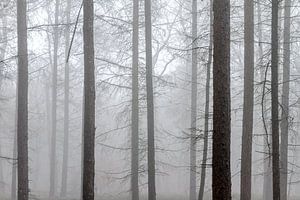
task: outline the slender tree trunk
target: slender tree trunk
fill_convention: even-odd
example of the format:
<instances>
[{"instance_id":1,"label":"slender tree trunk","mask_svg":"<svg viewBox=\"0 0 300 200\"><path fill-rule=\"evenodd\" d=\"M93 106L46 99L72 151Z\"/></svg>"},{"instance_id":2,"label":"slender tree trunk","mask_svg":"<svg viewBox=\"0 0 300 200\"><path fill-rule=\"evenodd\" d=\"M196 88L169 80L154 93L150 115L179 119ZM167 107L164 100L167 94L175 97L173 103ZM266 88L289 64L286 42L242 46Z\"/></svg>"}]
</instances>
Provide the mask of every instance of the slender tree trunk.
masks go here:
<instances>
[{"instance_id":1,"label":"slender tree trunk","mask_svg":"<svg viewBox=\"0 0 300 200\"><path fill-rule=\"evenodd\" d=\"M131 194L132 200L139 200L139 88L138 75L138 71L139 59L138 61L139 53L139 0L133 0L133 20L132 24L133 28L132 43L132 117L132 121L131 150Z\"/></svg>"},{"instance_id":2,"label":"slender tree trunk","mask_svg":"<svg viewBox=\"0 0 300 200\"><path fill-rule=\"evenodd\" d=\"M12 164L12 173L11 190L11 200L17 200L17 166L18 162L15 160L14 160ZM14 141L13 146L13 159L18 159L17 158L17 132L15 131ZM16 107L17 109L17 106Z\"/></svg>"},{"instance_id":3,"label":"slender tree trunk","mask_svg":"<svg viewBox=\"0 0 300 200\"><path fill-rule=\"evenodd\" d=\"M94 32L93 34L94 7L93 0L84 0L83 3L83 15L84 19L83 26L84 55L84 116L83 120L84 124L83 131L83 172L82 195L82 200L94 200L94 187L95 165L95 81L94 50Z\"/></svg>"},{"instance_id":4,"label":"slender tree trunk","mask_svg":"<svg viewBox=\"0 0 300 200\"><path fill-rule=\"evenodd\" d=\"M273 200L280 200L280 185L279 152L279 132L278 109L278 4L278 0L272 0L272 32L271 43L272 41L271 50L271 60L272 76L271 85L272 107L272 154L273 184Z\"/></svg>"},{"instance_id":5,"label":"slender tree trunk","mask_svg":"<svg viewBox=\"0 0 300 200\"><path fill-rule=\"evenodd\" d=\"M213 8L214 10L214 40L214 53L213 76L214 93L213 102L214 102L213 111L213 178L212 182L213 200L227 200L231 199L231 183L230 160L230 153L231 121L230 85L230 0L214 0Z\"/></svg>"},{"instance_id":6,"label":"slender tree trunk","mask_svg":"<svg viewBox=\"0 0 300 200\"><path fill-rule=\"evenodd\" d=\"M197 0L193 0L192 3L192 72L191 77L192 75L191 90L191 126L190 147L190 192L189 194L190 200L196 200L196 149L197 119L197 69L198 65L197 64L197 36Z\"/></svg>"},{"instance_id":7,"label":"slender tree trunk","mask_svg":"<svg viewBox=\"0 0 300 200\"><path fill-rule=\"evenodd\" d=\"M146 79L147 101L147 124L148 146L148 200L156 200L156 196L155 173L155 147L154 126L154 113L153 90L153 80L152 72L153 74L152 53L152 35L151 4L151 0L145 0L145 29L146 51Z\"/></svg>"},{"instance_id":8,"label":"slender tree trunk","mask_svg":"<svg viewBox=\"0 0 300 200\"><path fill-rule=\"evenodd\" d=\"M18 162L18 200L28 200L29 193L28 174L28 62L27 39L27 24L26 15L27 9L26 4L26 0L17 0L17 24L18 46L18 80L17 93L18 105L17 126L17 130Z\"/></svg>"},{"instance_id":9,"label":"slender tree trunk","mask_svg":"<svg viewBox=\"0 0 300 200\"><path fill-rule=\"evenodd\" d=\"M50 190L49 195L50 199L54 199L54 198L56 194L56 143L57 115L56 117L57 109L57 77L58 57L58 39L59 41L58 34L58 26L59 4L59 0L55 0L55 15L54 36L54 45L53 62L52 83L52 127L51 144L50 165Z\"/></svg>"},{"instance_id":10,"label":"slender tree trunk","mask_svg":"<svg viewBox=\"0 0 300 200\"><path fill-rule=\"evenodd\" d=\"M205 114L204 133L204 137L203 156L202 161L201 176L199 193L198 200L203 200L204 194L205 185L206 173L207 157L208 151L208 147L209 127L209 117L210 97L210 88L211 68L212 61L213 53L212 55L213 47L212 49L213 43L213 10L212 8L213 0L210 1L211 6L210 11L210 33L209 46L208 61L207 65L206 86L206 93L205 110Z\"/></svg>"},{"instance_id":11,"label":"slender tree trunk","mask_svg":"<svg viewBox=\"0 0 300 200\"><path fill-rule=\"evenodd\" d=\"M253 0L244 0L244 24L245 22L244 35L245 39L244 40L244 95L243 118L242 146L241 161L241 176L240 195L240 199L247 200L251 200L251 196L252 162L252 146L253 124L253 116L254 94L254 4Z\"/></svg>"},{"instance_id":12,"label":"slender tree trunk","mask_svg":"<svg viewBox=\"0 0 300 200\"><path fill-rule=\"evenodd\" d=\"M282 98L282 107L281 138L281 150L280 154L281 158L281 200L287 200L287 186L288 176L287 178L288 172L288 137L289 129L288 125L289 111L289 92L290 70L290 26L291 0L285 0L284 13L285 17L284 18L284 31L283 54L283 75Z\"/></svg>"},{"instance_id":13,"label":"slender tree trunk","mask_svg":"<svg viewBox=\"0 0 300 200\"><path fill-rule=\"evenodd\" d=\"M66 25L67 23L65 30L65 56L66 60L65 67L65 78L64 91L65 95L64 100L64 140L63 153L62 174L62 176L61 197L65 198L67 194L67 187L68 173L69 143L69 80L69 62L67 62L68 50L69 50L70 42L70 17L71 1L67 0L67 4L65 13L66 15Z\"/></svg>"}]
</instances>

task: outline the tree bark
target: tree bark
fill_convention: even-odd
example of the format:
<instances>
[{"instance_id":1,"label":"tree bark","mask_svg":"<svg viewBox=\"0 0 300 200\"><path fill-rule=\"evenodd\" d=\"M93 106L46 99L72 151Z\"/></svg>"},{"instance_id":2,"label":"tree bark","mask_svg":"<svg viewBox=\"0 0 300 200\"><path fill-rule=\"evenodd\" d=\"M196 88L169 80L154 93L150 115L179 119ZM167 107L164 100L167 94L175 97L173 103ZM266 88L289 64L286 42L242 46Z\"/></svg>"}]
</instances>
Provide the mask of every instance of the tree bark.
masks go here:
<instances>
[{"instance_id":1,"label":"tree bark","mask_svg":"<svg viewBox=\"0 0 300 200\"><path fill-rule=\"evenodd\" d=\"M272 0L272 22L271 49L271 67L272 71L271 80L271 85L272 107L272 154L273 184L273 200L280 200L280 180L279 147L279 132L278 109L278 8L279 0Z\"/></svg>"},{"instance_id":2,"label":"tree bark","mask_svg":"<svg viewBox=\"0 0 300 200\"><path fill-rule=\"evenodd\" d=\"M132 200L139 200L139 85L138 76L139 54L139 0L133 0L133 20L132 24L133 28L132 43L132 117L132 122L131 129L132 127L131 144L131 194Z\"/></svg>"},{"instance_id":3,"label":"tree bark","mask_svg":"<svg viewBox=\"0 0 300 200\"><path fill-rule=\"evenodd\" d=\"M230 0L214 0L213 8L214 10L214 50L213 79L213 93L214 95L213 100L214 104L213 109L213 176L212 180L213 200L227 200L231 199L231 183L230 160L230 148L231 126L230 85Z\"/></svg>"},{"instance_id":4,"label":"tree bark","mask_svg":"<svg viewBox=\"0 0 300 200\"><path fill-rule=\"evenodd\" d=\"M83 3L83 30L84 52L84 99L83 138L83 171L82 194L82 200L94 200L94 187L95 165L95 81L94 48L94 32L93 34L94 7L93 0L84 0Z\"/></svg>"},{"instance_id":5,"label":"tree bark","mask_svg":"<svg viewBox=\"0 0 300 200\"><path fill-rule=\"evenodd\" d=\"M148 200L156 200L156 196L155 173L155 147L154 126L154 113L153 90L153 80L152 72L153 74L152 53L152 27L151 12L151 0L145 0L145 29L146 51L146 79L147 101L147 124L148 146Z\"/></svg>"},{"instance_id":6,"label":"tree bark","mask_svg":"<svg viewBox=\"0 0 300 200\"><path fill-rule=\"evenodd\" d=\"M63 153L62 174L62 176L61 197L65 198L67 194L67 186L68 174L69 144L69 81L70 83L69 76L69 63L67 60L68 52L70 44L70 19L71 1L67 0L66 10L65 12L66 16L66 20L65 37L65 77L64 91L65 95L64 100L64 140Z\"/></svg>"},{"instance_id":7,"label":"tree bark","mask_svg":"<svg viewBox=\"0 0 300 200\"><path fill-rule=\"evenodd\" d=\"M196 139L197 129L197 70L198 72L197 67L198 67L197 62L197 36L197 0L193 0L192 3L192 72L191 77L192 75L191 86L191 126L190 147L190 191L189 196L190 194L190 200L196 200L196 143L197 143Z\"/></svg>"},{"instance_id":8,"label":"tree bark","mask_svg":"<svg viewBox=\"0 0 300 200\"><path fill-rule=\"evenodd\" d=\"M253 0L245 0L244 3L244 51L244 95L243 118L242 143L241 164L241 176L240 195L240 199L247 200L251 200L251 196L252 162L252 146L253 124L253 116L254 94L254 4Z\"/></svg>"},{"instance_id":9,"label":"tree bark","mask_svg":"<svg viewBox=\"0 0 300 200\"><path fill-rule=\"evenodd\" d=\"M281 125L281 150L280 154L281 158L281 200L287 200L287 193L288 171L288 141L289 125L288 121L289 115L289 92L290 70L290 26L291 4L291 0L285 0L284 11L284 31L283 54L283 74L282 97L282 115L281 120L282 118Z\"/></svg>"},{"instance_id":10,"label":"tree bark","mask_svg":"<svg viewBox=\"0 0 300 200\"><path fill-rule=\"evenodd\" d=\"M51 130L52 130L51 141L51 145L50 164L50 185L49 198L54 200L56 193L56 144L57 118L57 77L58 57L58 26L59 4L59 0L55 0L55 15L54 36L54 44L53 61L52 82L52 126Z\"/></svg>"},{"instance_id":11,"label":"tree bark","mask_svg":"<svg viewBox=\"0 0 300 200\"><path fill-rule=\"evenodd\" d=\"M18 105L17 126L17 130L18 162L18 200L28 200L29 193L28 178L28 61L27 38L27 28L26 11L26 0L17 0L17 24L18 46L18 76L17 93Z\"/></svg>"},{"instance_id":12,"label":"tree bark","mask_svg":"<svg viewBox=\"0 0 300 200\"><path fill-rule=\"evenodd\" d=\"M209 44L208 61L207 65L206 86L206 91L205 112L204 133L204 138L203 155L202 162L200 186L198 200L203 200L204 194L205 185L206 173L207 157L208 151L208 147L209 127L209 117L210 97L210 88L211 68L212 61L213 53L212 55L213 47L212 49L213 43L213 10L212 8L213 0L210 1L211 6L210 11L210 35Z\"/></svg>"}]
</instances>

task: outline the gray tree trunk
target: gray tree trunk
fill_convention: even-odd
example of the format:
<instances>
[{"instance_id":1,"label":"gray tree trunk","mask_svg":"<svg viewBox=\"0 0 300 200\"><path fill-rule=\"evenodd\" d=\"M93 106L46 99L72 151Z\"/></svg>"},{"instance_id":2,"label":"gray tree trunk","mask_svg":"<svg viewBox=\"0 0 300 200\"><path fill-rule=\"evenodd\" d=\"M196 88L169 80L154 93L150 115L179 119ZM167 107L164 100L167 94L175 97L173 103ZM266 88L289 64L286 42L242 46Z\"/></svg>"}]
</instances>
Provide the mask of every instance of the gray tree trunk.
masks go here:
<instances>
[{"instance_id":1,"label":"gray tree trunk","mask_svg":"<svg viewBox=\"0 0 300 200\"><path fill-rule=\"evenodd\" d=\"M282 97L282 101L281 134L281 150L280 154L281 158L281 200L287 200L287 196L288 168L288 141L289 125L288 121L289 115L289 92L290 70L290 26L291 20L290 22L291 12L291 0L285 0L284 11L284 31L283 54L283 76Z\"/></svg>"},{"instance_id":2,"label":"gray tree trunk","mask_svg":"<svg viewBox=\"0 0 300 200\"><path fill-rule=\"evenodd\" d=\"M155 151L154 122L154 113L153 90L153 80L152 72L153 74L152 53L152 27L151 12L152 14L151 7L151 0L145 0L145 29L146 51L146 80L147 102L147 124L148 146L148 200L156 200L156 196L155 173Z\"/></svg>"},{"instance_id":3,"label":"gray tree trunk","mask_svg":"<svg viewBox=\"0 0 300 200\"><path fill-rule=\"evenodd\" d=\"M251 200L251 196L252 162L252 146L253 124L253 116L254 94L254 4L253 0L245 0L244 3L244 51L244 95L243 118L242 141L241 164L241 176L240 195L240 199L247 200Z\"/></svg>"},{"instance_id":4,"label":"gray tree trunk","mask_svg":"<svg viewBox=\"0 0 300 200\"><path fill-rule=\"evenodd\" d=\"M138 76L139 54L139 0L133 0L133 20L132 24L133 28L132 43L132 117L132 122L131 129L132 127L131 144L131 194L132 200L139 200L139 85Z\"/></svg>"},{"instance_id":5,"label":"gray tree trunk","mask_svg":"<svg viewBox=\"0 0 300 200\"><path fill-rule=\"evenodd\" d=\"M197 36L197 0L193 0L192 3L192 57L192 72L191 77L192 75L191 86L191 126L190 147L190 188L189 199L192 200L196 200L196 148L197 121L197 69L198 65L197 64Z\"/></svg>"},{"instance_id":6,"label":"gray tree trunk","mask_svg":"<svg viewBox=\"0 0 300 200\"><path fill-rule=\"evenodd\" d=\"M83 3L83 30L84 52L84 98L83 131L83 168L82 191L82 200L94 200L94 188L95 166L95 80L94 49L94 32L93 28L94 20L94 5L93 0L84 0Z\"/></svg>"},{"instance_id":7,"label":"gray tree trunk","mask_svg":"<svg viewBox=\"0 0 300 200\"><path fill-rule=\"evenodd\" d=\"M57 77L58 57L58 44L59 40L58 35L58 26L59 4L59 0L55 0L55 15L54 36L54 44L53 61L52 82L52 126L51 131L52 129L51 142L50 165L50 188L49 195L50 199L54 199L56 194L56 144L57 118L56 114L57 112Z\"/></svg>"},{"instance_id":8,"label":"gray tree trunk","mask_svg":"<svg viewBox=\"0 0 300 200\"><path fill-rule=\"evenodd\" d=\"M65 66L65 78L64 91L65 95L64 100L64 140L63 153L62 174L61 197L65 198L67 194L67 187L68 173L69 143L69 80L69 62L67 62L68 50L69 50L70 42L70 21L71 1L67 0L66 11L65 10L66 17L65 38L65 61L66 59Z\"/></svg>"},{"instance_id":9,"label":"gray tree trunk","mask_svg":"<svg viewBox=\"0 0 300 200\"><path fill-rule=\"evenodd\" d=\"M208 61L207 65L206 86L206 91L205 112L204 133L204 138L203 155L202 162L200 186L198 200L203 200L204 195L205 183L206 175L207 161L208 147L209 127L209 118L210 98L210 86L211 72L211 68L213 53L212 55L213 47L212 49L213 43L213 7L212 9L213 4L213 0L210 1L211 6L210 11L210 33L209 46Z\"/></svg>"},{"instance_id":10,"label":"gray tree trunk","mask_svg":"<svg viewBox=\"0 0 300 200\"><path fill-rule=\"evenodd\" d=\"M28 200L29 194L28 171L28 62L27 39L27 19L26 13L27 11L26 0L17 0L17 24L18 46L18 77L17 92L18 106L17 125L17 129L18 169L18 200Z\"/></svg>"},{"instance_id":11,"label":"gray tree trunk","mask_svg":"<svg viewBox=\"0 0 300 200\"><path fill-rule=\"evenodd\" d=\"M272 107L272 160L273 180L273 200L280 200L280 174L279 151L279 132L278 109L278 8L279 0L272 0L272 21L271 52L271 73L272 71L271 80L271 85Z\"/></svg>"},{"instance_id":12,"label":"gray tree trunk","mask_svg":"<svg viewBox=\"0 0 300 200\"><path fill-rule=\"evenodd\" d=\"M214 27L213 25L214 33L214 45L213 84L213 104L214 102L213 111L213 169L212 187L213 193L213 200L231 200L231 183L230 160L230 153L231 121L230 83L230 0L214 0L213 8L214 10Z\"/></svg>"}]
</instances>

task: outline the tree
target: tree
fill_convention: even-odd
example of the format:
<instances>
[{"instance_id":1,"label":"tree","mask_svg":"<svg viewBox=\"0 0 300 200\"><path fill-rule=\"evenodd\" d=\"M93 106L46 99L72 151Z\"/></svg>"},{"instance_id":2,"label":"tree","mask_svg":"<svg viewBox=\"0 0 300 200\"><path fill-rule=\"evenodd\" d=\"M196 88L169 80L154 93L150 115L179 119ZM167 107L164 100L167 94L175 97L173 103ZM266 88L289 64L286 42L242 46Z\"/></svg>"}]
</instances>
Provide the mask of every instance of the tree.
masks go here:
<instances>
[{"instance_id":1,"label":"tree","mask_svg":"<svg viewBox=\"0 0 300 200\"><path fill-rule=\"evenodd\" d=\"M191 86L191 126L190 147L190 200L196 200L196 146L197 140L196 136L197 130L197 72L198 74L197 66L198 68L197 61L197 28L197 0L193 0L192 3L192 72L191 77L192 75Z\"/></svg>"},{"instance_id":2,"label":"tree","mask_svg":"<svg viewBox=\"0 0 300 200\"><path fill-rule=\"evenodd\" d=\"M94 35L93 31L94 9L94 5L93 0L84 0L83 3L83 29L84 69L84 96L83 131L83 157L82 198L84 200L90 200L94 199L94 187L95 165L95 81L94 50Z\"/></svg>"},{"instance_id":3,"label":"tree","mask_svg":"<svg viewBox=\"0 0 300 200\"><path fill-rule=\"evenodd\" d=\"M155 147L154 126L154 113L153 90L153 77L152 75L153 71L152 66L153 68L152 59L152 30L151 9L151 1L145 0L145 29L146 51L146 80L147 102L147 126L148 148L148 200L156 200L155 174Z\"/></svg>"},{"instance_id":4,"label":"tree","mask_svg":"<svg viewBox=\"0 0 300 200\"><path fill-rule=\"evenodd\" d=\"M17 137L18 175L18 200L28 200L29 193L28 178L28 60L27 39L27 35L26 4L27 4L26 0L17 0L17 25L18 47L18 73L17 96L18 101L17 112Z\"/></svg>"},{"instance_id":5,"label":"tree","mask_svg":"<svg viewBox=\"0 0 300 200\"><path fill-rule=\"evenodd\" d=\"M213 28L214 38L213 37L214 45L213 84L213 95L214 93L213 102L213 162L212 160L213 168L213 176L212 180L213 200L227 200L231 199L231 183L230 160L230 144L231 130L230 126L231 120L230 83L230 0L215 0L213 5L214 13L214 24Z\"/></svg>"},{"instance_id":6,"label":"tree","mask_svg":"<svg viewBox=\"0 0 300 200\"><path fill-rule=\"evenodd\" d=\"M132 127L131 144L132 148L131 149L131 190L132 200L139 200L139 85L138 76L139 54L139 0L133 0L133 20L132 24L133 28L132 39L132 117L132 122L131 129Z\"/></svg>"},{"instance_id":7,"label":"tree","mask_svg":"<svg viewBox=\"0 0 300 200\"><path fill-rule=\"evenodd\" d=\"M273 200L280 200L280 184L279 149L279 132L278 109L278 8L279 0L272 0L272 18L271 51L271 88L272 110L272 159L273 181Z\"/></svg>"},{"instance_id":8,"label":"tree","mask_svg":"<svg viewBox=\"0 0 300 200\"><path fill-rule=\"evenodd\" d=\"M245 0L244 3L244 37L244 95L243 118L242 143L241 164L241 177L240 194L240 198L244 200L251 200L251 191L252 157L252 146L253 124L253 116L254 94L254 4L253 0Z\"/></svg>"},{"instance_id":9,"label":"tree","mask_svg":"<svg viewBox=\"0 0 300 200\"><path fill-rule=\"evenodd\" d=\"M56 191L56 145L57 113L57 77L58 57L58 53L59 33L58 26L59 20L58 22L59 8L59 0L55 0L55 17L54 32L53 61L52 82L52 122L51 120L52 124L51 131L52 129L51 142L50 164L50 188L49 195L50 199L53 199L55 195Z\"/></svg>"},{"instance_id":10,"label":"tree","mask_svg":"<svg viewBox=\"0 0 300 200\"><path fill-rule=\"evenodd\" d=\"M69 81L70 83L69 76L69 69L68 54L70 43L70 21L71 1L67 0L66 11L65 10L66 15L66 19L65 38L65 55L66 59L65 68L65 78L64 91L65 95L64 100L64 137L63 154L62 175L61 198L62 197L66 197L67 193L68 168L69 148L69 88Z\"/></svg>"},{"instance_id":11,"label":"tree","mask_svg":"<svg viewBox=\"0 0 300 200\"><path fill-rule=\"evenodd\" d=\"M213 54L212 56L213 47L212 49L213 43L213 10L212 8L213 0L210 1L211 6L210 11L210 36L209 43L207 68L206 83L206 89L205 112L204 133L204 137L203 156L202 161L201 176L199 193L198 200L203 200L205 184L206 175L207 161L208 147L209 127L209 118L210 98L210 91L211 67Z\"/></svg>"},{"instance_id":12,"label":"tree","mask_svg":"<svg viewBox=\"0 0 300 200\"><path fill-rule=\"evenodd\" d=\"M288 158L288 143L289 125L288 121L289 115L289 92L290 70L290 30L291 4L291 0L285 0L284 11L284 30L283 53L283 74L282 97L282 113L281 120L282 118L281 125L281 146L280 150L281 162L281 200L287 200L287 190Z\"/></svg>"}]
</instances>

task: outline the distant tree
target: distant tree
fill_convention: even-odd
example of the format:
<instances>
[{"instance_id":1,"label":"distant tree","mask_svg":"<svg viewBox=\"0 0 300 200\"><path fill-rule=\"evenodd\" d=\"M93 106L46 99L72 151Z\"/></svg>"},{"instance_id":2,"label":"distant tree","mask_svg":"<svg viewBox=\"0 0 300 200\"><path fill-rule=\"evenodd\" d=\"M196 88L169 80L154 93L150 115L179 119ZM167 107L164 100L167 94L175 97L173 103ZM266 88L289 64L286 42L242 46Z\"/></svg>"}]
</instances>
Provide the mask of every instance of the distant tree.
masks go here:
<instances>
[{"instance_id":1,"label":"distant tree","mask_svg":"<svg viewBox=\"0 0 300 200\"><path fill-rule=\"evenodd\" d=\"M28 200L29 194L28 171L28 61L27 38L27 19L26 0L17 0L17 25L18 47L18 73L17 96L18 101L17 112L17 131L18 161L18 200Z\"/></svg>"},{"instance_id":2,"label":"distant tree","mask_svg":"<svg viewBox=\"0 0 300 200\"><path fill-rule=\"evenodd\" d=\"M94 35L93 31L94 19L94 5L93 0L83 0L83 38L84 60L84 95L83 128L83 157L82 190L82 200L94 200L94 188L95 166L95 80L94 49Z\"/></svg>"},{"instance_id":3,"label":"distant tree","mask_svg":"<svg viewBox=\"0 0 300 200\"><path fill-rule=\"evenodd\" d=\"M151 13L152 15L151 8L151 1L145 0L145 29L146 51L146 80L147 102L147 119L148 151L148 200L156 200L156 196L155 173L155 151L154 118L154 113L153 90L153 77L152 72L153 74L152 53L152 26Z\"/></svg>"},{"instance_id":4,"label":"distant tree","mask_svg":"<svg viewBox=\"0 0 300 200\"><path fill-rule=\"evenodd\" d=\"M231 200L231 183L230 160L230 148L231 126L231 112L230 89L230 0L214 0L213 9L214 7L214 21L213 32L214 50L213 79L213 128L213 159L212 163L213 165L212 180L213 200Z\"/></svg>"}]
</instances>

